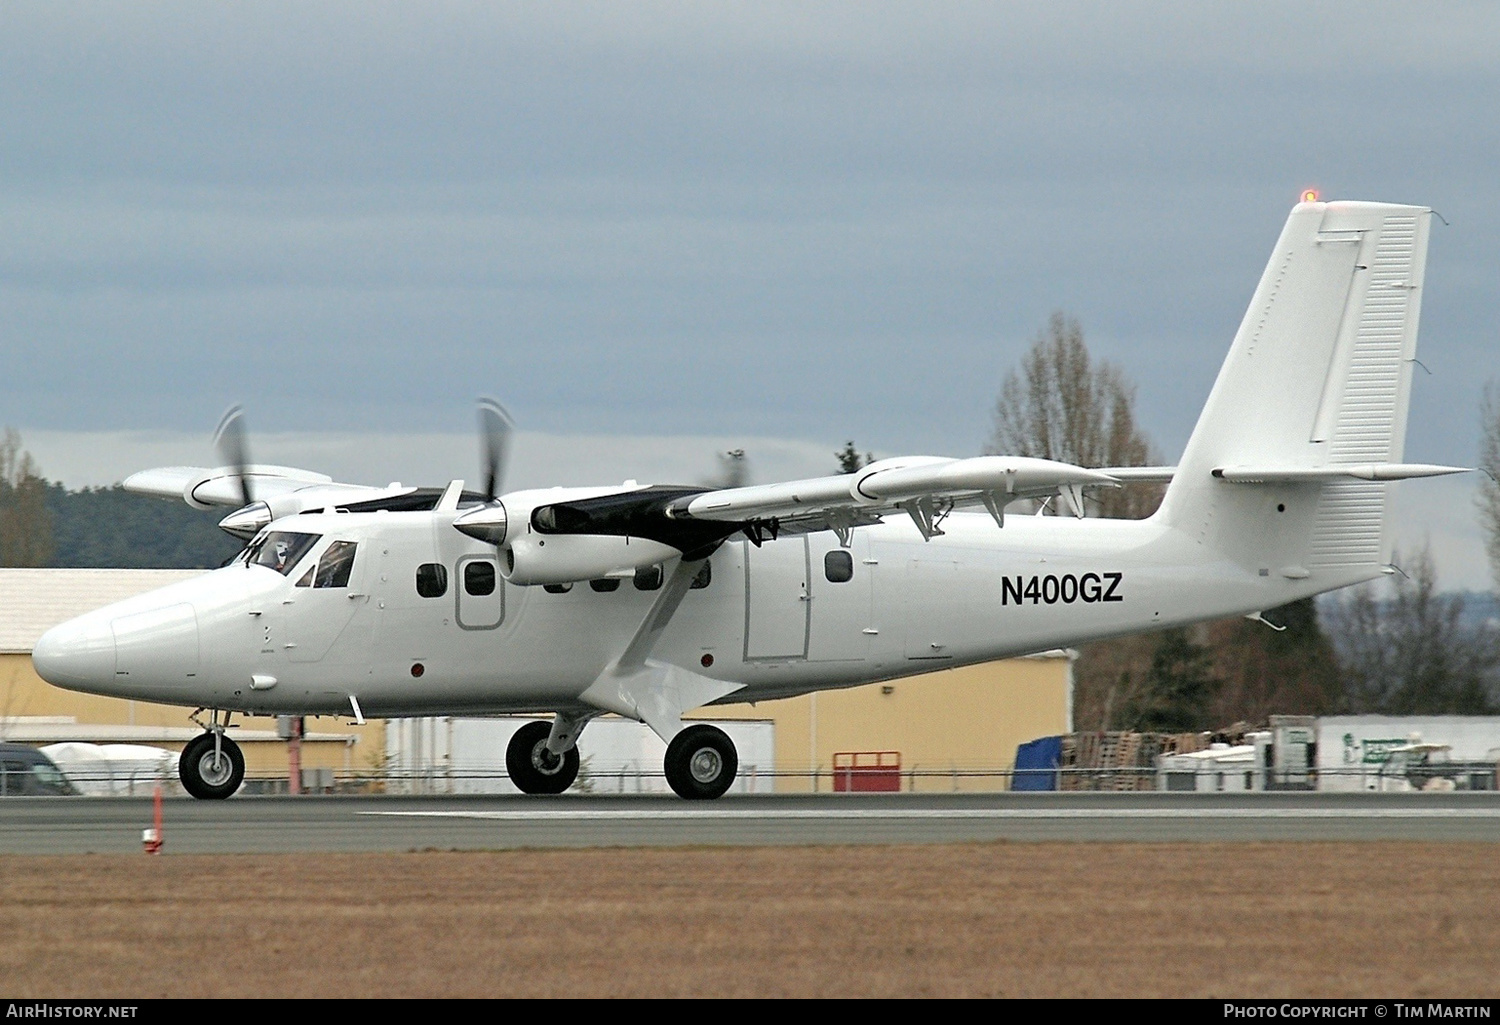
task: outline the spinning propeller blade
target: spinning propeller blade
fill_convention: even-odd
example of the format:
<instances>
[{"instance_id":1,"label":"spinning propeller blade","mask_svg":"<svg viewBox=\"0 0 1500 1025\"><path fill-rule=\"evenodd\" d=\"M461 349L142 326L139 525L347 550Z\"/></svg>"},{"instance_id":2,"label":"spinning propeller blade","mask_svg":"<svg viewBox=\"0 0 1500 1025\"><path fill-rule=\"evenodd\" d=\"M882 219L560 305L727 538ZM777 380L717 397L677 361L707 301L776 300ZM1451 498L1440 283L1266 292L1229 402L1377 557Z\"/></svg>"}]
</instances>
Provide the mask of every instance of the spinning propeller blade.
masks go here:
<instances>
[{"instance_id":1,"label":"spinning propeller blade","mask_svg":"<svg viewBox=\"0 0 1500 1025\"><path fill-rule=\"evenodd\" d=\"M233 404L224 414L215 432L214 443L219 452L225 466L234 468L240 486L242 505L248 506L254 501L248 478L249 462L245 438L243 410L239 404Z\"/></svg>"},{"instance_id":2,"label":"spinning propeller blade","mask_svg":"<svg viewBox=\"0 0 1500 1025\"><path fill-rule=\"evenodd\" d=\"M493 501L501 491L507 467L510 444L515 425L512 417L498 402L489 398L481 398L478 403L478 417L483 449L484 491L486 501Z\"/></svg>"}]
</instances>

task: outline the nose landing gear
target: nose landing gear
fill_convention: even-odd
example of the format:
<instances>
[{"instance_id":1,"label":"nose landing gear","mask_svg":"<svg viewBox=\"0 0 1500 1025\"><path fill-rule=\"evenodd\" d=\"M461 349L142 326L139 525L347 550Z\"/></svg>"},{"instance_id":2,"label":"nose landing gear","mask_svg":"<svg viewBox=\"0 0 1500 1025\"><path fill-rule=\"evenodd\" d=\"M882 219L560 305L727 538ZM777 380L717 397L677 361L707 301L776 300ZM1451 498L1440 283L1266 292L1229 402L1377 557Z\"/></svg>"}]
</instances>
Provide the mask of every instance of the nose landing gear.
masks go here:
<instances>
[{"instance_id":1,"label":"nose landing gear","mask_svg":"<svg viewBox=\"0 0 1500 1025\"><path fill-rule=\"evenodd\" d=\"M507 747L506 762L509 775L513 783L523 792L529 794L561 794L575 782L580 768L580 758L576 744L560 754L553 753L546 745L553 726L545 721L535 721L522 726L513 736Z\"/></svg>"},{"instance_id":2,"label":"nose landing gear","mask_svg":"<svg viewBox=\"0 0 1500 1025\"><path fill-rule=\"evenodd\" d=\"M214 711L207 732L195 738L186 745L179 759L179 777L185 790L192 796L199 799L225 799L236 792L243 781L245 768L243 755L238 745L223 733L229 722L229 713L225 713L223 724L218 723L218 712Z\"/></svg>"}]
</instances>

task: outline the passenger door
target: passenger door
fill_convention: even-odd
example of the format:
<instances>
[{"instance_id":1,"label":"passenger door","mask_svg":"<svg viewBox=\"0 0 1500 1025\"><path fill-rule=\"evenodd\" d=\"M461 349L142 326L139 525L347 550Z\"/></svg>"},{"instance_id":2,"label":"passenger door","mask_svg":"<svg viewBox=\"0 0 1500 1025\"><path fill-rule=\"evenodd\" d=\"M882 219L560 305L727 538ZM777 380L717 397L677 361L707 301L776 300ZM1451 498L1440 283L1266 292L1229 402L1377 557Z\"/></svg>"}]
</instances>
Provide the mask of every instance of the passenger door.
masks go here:
<instances>
[{"instance_id":1,"label":"passenger door","mask_svg":"<svg viewBox=\"0 0 1500 1025\"><path fill-rule=\"evenodd\" d=\"M488 555L468 555L460 558L456 565L456 623L462 629L472 631L493 630L503 622L505 614L505 584L499 574L497 557Z\"/></svg>"},{"instance_id":2,"label":"passenger door","mask_svg":"<svg viewBox=\"0 0 1500 1025\"><path fill-rule=\"evenodd\" d=\"M873 566L869 562L869 543L864 531L855 531L849 548L841 548L830 534L808 538L811 550L809 661L855 661L865 659L870 646L872 625Z\"/></svg>"}]
</instances>

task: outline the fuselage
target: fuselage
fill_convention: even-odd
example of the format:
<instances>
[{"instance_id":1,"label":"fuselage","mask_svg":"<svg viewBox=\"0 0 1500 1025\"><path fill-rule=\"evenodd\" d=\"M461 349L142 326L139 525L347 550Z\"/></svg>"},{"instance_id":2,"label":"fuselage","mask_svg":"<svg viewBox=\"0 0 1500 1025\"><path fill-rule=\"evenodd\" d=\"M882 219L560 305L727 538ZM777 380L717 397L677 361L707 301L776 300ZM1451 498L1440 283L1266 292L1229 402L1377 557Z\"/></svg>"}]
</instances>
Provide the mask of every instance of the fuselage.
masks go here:
<instances>
[{"instance_id":1,"label":"fuselage","mask_svg":"<svg viewBox=\"0 0 1500 1025\"><path fill-rule=\"evenodd\" d=\"M269 549L205 575L98 610L48 632L33 652L39 675L61 687L134 699L262 713L364 715L379 716L554 711L580 707L579 696L619 655L652 607L665 574L653 573L553 587L507 585L496 548L457 533L439 512L302 514L273 523L269 536L295 539L280 566ZM759 546L737 539L719 546L672 619L651 657L744 687L726 700L745 701L848 686L1070 645L1097 638L1268 608L1372 575L1289 577L1275 568L1209 560L1194 539L1159 522L1009 516L1002 530L985 514L953 513L927 542L904 517L855 531L848 549L827 532L782 537Z\"/></svg>"}]
</instances>

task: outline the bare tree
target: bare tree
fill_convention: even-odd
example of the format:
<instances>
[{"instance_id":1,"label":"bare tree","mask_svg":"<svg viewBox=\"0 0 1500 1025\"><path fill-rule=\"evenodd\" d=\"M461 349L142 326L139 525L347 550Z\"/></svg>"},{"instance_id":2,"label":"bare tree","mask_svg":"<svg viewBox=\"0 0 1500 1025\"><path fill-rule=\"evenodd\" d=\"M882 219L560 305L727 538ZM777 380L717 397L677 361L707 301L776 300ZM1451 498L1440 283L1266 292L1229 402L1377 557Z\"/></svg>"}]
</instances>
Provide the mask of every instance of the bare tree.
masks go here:
<instances>
[{"instance_id":1,"label":"bare tree","mask_svg":"<svg viewBox=\"0 0 1500 1025\"><path fill-rule=\"evenodd\" d=\"M14 567L43 566L50 560L53 552L52 518L46 503L47 483L41 476L30 454L23 449L20 435L14 428L6 427L0 441L0 566Z\"/></svg>"},{"instance_id":2,"label":"bare tree","mask_svg":"<svg viewBox=\"0 0 1500 1025\"><path fill-rule=\"evenodd\" d=\"M1051 459L1087 467L1148 465L1154 460L1151 444L1136 422L1134 388L1111 362L1091 359L1078 321L1060 311L1053 314L1047 328L1040 332L1018 371L1007 373L995 411L993 433L988 452ZM1103 490L1095 494L1100 515L1129 518L1147 517L1160 502L1162 491L1158 485L1133 485L1115 490Z\"/></svg>"},{"instance_id":3,"label":"bare tree","mask_svg":"<svg viewBox=\"0 0 1500 1025\"><path fill-rule=\"evenodd\" d=\"M1481 525L1484 531L1492 577L1500 584L1500 386L1492 380L1485 384L1480 412L1481 430L1480 467L1488 475L1481 488L1479 499Z\"/></svg>"},{"instance_id":4,"label":"bare tree","mask_svg":"<svg viewBox=\"0 0 1500 1025\"><path fill-rule=\"evenodd\" d=\"M1483 714L1497 710L1497 675L1500 671L1500 633L1486 625L1475 626L1465 623L1463 596L1436 593L1436 574L1428 549L1408 560L1410 573L1393 578L1395 596L1382 601L1368 584L1328 606L1328 632L1339 657L1346 711L1396 714Z\"/></svg>"}]
</instances>

